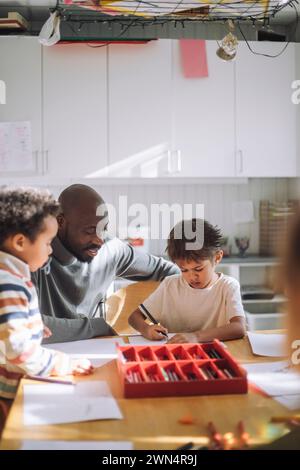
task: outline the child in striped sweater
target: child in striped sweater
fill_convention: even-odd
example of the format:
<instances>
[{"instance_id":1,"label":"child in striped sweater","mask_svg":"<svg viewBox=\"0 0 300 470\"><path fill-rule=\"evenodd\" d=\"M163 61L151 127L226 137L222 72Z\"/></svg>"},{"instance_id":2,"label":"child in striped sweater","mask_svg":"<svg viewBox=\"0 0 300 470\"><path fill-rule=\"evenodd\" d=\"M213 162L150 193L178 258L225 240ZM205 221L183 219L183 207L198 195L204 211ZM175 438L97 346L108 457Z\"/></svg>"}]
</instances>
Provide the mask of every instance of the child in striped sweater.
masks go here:
<instances>
[{"instance_id":1,"label":"child in striped sweater","mask_svg":"<svg viewBox=\"0 0 300 470\"><path fill-rule=\"evenodd\" d=\"M1 418L3 426L11 401L15 396L20 379L24 374L41 376L73 374L78 375L84 375L92 373L93 368L87 359L81 359L72 360L68 355L40 346L44 335L50 335L44 329L39 309L36 291L31 281L31 274L45 264L52 251L51 242L56 235L58 226L56 219L58 204L48 193L30 189L5 189L0 191L0 436L1 434Z\"/></svg>"}]
</instances>

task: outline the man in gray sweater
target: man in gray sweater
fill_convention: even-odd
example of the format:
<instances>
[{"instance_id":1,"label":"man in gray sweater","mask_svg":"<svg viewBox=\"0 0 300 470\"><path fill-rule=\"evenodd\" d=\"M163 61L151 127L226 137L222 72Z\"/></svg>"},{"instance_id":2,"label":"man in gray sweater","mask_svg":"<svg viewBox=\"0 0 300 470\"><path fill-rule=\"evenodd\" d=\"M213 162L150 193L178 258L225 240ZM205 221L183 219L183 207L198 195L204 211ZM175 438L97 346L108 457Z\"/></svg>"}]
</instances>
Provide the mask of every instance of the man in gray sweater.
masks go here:
<instances>
[{"instance_id":1,"label":"man in gray sweater","mask_svg":"<svg viewBox=\"0 0 300 470\"><path fill-rule=\"evenodd\" d=\"M94 190L88 186L76 184L66 188L59 197L61 212L57 218L59 226L58 233L52 244L53 249L50 270L44 268L33 274L33 280L38 292L40 307L45 325L51 330L52 336L44 342L59 342L79 340L95 337L116 334L106 322L104 306L106 291L116 276L136 281L147 280L162 280L164 277L178 273L178 269L173 264L162 259L136 250L129 245L115 238L104 241L104 237L99 232L99 223L107 223L105 217L97 215L97 209L103 202L101 196Z\"/></svg>"}]
</instances>

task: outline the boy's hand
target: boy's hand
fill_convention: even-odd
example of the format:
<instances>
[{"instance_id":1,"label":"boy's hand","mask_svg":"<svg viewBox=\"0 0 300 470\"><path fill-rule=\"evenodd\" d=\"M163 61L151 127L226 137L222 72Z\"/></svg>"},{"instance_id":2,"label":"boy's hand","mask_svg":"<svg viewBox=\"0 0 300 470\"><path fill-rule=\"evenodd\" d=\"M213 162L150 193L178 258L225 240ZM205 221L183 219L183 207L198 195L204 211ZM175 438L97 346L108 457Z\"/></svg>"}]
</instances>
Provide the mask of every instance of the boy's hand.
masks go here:
<instances>
[{"instance_id":1,"label":"boy's hand","mask_svg":"<svg viewBox=\"0 0 300 470\"><path fill-rule=\"evenodd\" d=\"M168 344L185 343L198 343L199 341L198 337L197 337L196 333L181 333L174 335L168 342Z\"/></svg>"},{"instance_id":2,"label":"boy's hand","mask_svg":"<svg viewBox=\"0 0 300 470\"><path fill-rule=\"evenodd\" d=\"M155 340L160 341L158 340L168 339L164 336L169 332L166 328L159 324L154 324L152 325L146 325L144 330L142 331L142 335L146 338L150 340Z\"/></svg>"},{"instance_id":3,"label":"boy's hand","mask_svg":"<svg viewBox=\"0 0 300 470\"><path fill-rule=\"evenodd\" d=\"M69 372L73 375L89 375L93 373L94 369L94 368L91 363L88 359L72 359L71 362L71 372Z\"/></svg>"},{"instance_id":4,"label":"boy's hand","mask_svg":"<svg viewBox=\"0 0 300 470\"><path fill-rule=\"evenodd\" d=\"M48 327L44 325L43 332L43 338L48 338L52 336L52 332L51 331Z\"/></svg>"}]
</instances>

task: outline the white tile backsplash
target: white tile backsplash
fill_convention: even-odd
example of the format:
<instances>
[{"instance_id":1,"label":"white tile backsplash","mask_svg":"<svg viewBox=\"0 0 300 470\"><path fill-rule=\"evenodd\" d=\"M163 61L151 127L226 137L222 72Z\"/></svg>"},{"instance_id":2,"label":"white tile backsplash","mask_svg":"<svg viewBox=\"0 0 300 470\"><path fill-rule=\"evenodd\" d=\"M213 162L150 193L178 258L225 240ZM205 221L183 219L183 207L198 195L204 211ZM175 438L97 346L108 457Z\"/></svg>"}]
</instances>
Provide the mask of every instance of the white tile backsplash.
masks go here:
<instances>
[{"instance_id":1,"label":"white tile backsplash","mask_svg":"<svg viewBox=\"0 0 300 470\"><path fill-rule=\"evenodd\" d=\"M117 205L119 195L128 195L128 205L135 203L145 204L149 209L151 204L155 203L159 204L166 203L170 205L175 203L184 204L204 204L205 210L205 218L222 229L224 235L231 237L233 252L237 252L234 242L234 236L250 236L250 244L249 253L257 253L259 249L259 200L264 199L269 199L273 201L283 201L289 198L296 198L299 194L298 179L277 178L262 179L249 179L247 184L190 184L166 185L145 185L141 184L129 185L92 185L104 198L107 202ZM255 220L253 223L235 224L232 219L232 203L244 200L253 200ZM165 240L150 240L150 252L157 254L163 254L166 244ZM64 187L53 186L48 188L57 196Z\"/></svg>"}]
</instances>

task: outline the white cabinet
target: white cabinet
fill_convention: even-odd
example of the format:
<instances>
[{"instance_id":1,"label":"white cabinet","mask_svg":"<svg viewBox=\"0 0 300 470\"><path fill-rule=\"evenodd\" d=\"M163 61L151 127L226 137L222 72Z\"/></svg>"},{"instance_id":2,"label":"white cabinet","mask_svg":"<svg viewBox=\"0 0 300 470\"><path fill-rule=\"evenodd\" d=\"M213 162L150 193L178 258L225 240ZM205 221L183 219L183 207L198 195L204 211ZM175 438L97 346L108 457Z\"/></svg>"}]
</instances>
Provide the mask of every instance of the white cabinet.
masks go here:
<instances>
[{"instance_id":1,"label":"white cabinet","mask_svg":"<svg viewBox=\"0 0 300 470\"><path fill-rule=\"evenodd\" d=\"M93 48L82 44L60 45L42 48L35 37L0 37L0 79L6 83L7 103L0 106L0 121L31 121L33 150L37 163L34 173L50 178L69 179L82 179L87 176L102 177L108 176L139 177L296 177L296 127L298 107L292 103L292 82L297 78L295 73L296 57L295 45L290 44L281 56L274 58L253 55L242 41L239 45L236 61L225 63L216 56L217 42L207 40L208 77L191 79L183 77L178 40L158 40L143 44L113 44L106 47ZM283 48L282 43L249 43L254 50L275 55ZM181 156L181 172L177 167L179 152Z\"/></svg>"},{"instance_id":2,"label":"white cabinet","mask_svg":"<svg viewBox=\"0 0 300 470\"><path fill-rule=\"evenodd\" d=\"M41 47L36 38L28 37L0 37L0 79L6 83L6 104L0 104L0 122L30 121L31 125L33 158L34 163L32 172L24 171L20 166L20 172L16 173L22 175L30 173L34 174L38 172L42 158L42 137L41 124L42 120L41 71Z\"/></svg>"},{"instance_id":3,"label":"white cabinet","mask_svg":"<svg viewBox=\"0 0 300 470\"><path fill-rule=\"evenodd\" d=\"M240 43L236 59L236 110L237 158L237 176L252 177L291 177L296 176L296 118L297 106L292 103L291 97L293 91L291 87L292 83L296 78L295 73L295 45L290 44L281 56L272 58L252 54L245 43ZM250 42L250 46L257 52L274 55L281 51L284 46L283 43Z\"/></svg>"},{"instance_id":4,"label":"white cabinet","mask_svg":"<svg viewBox=\"0 0 300 470\"><path fill-rule=\"evenodd\" d=\"M51 177L83 178L101 170L107 165L107 47L93 48L86 45L78 45L70 44L43 48L43 100L44 122L44 146L48 162L46 173Z\"/></svg>"},{"instance_id":5,"label":"white cabinet","mask_svg":"<svg viewBox=\"0 0 300 470\"><path fill-rule=\"evenodd\" d=\"M174 77L173 91L174 135L174 148L181 150L181 172L177 176L210 177L230 177L235 175L235 168L234 99L235 95L234 84L234 63L225 63L216 56L217 45L215 41L206 41L208 68L208 77L202 78L185 78L181 66L179 41L173 41Z\"/></svg>"},{"instance_id":6,"label":"white cabinet","mask_svg":"<svg viewBox=\"0 0 300 470\"><path fill-rule=\"evenodd\" d=\"M171 146L172 112L171 67L171 40L160 40L142 44L109 45L109 91L108 96L109 118L109 152L110 174L114 176L163 176L166 168L167 151Z\"/></svg>"}]
</instances>

